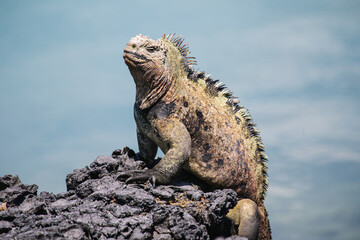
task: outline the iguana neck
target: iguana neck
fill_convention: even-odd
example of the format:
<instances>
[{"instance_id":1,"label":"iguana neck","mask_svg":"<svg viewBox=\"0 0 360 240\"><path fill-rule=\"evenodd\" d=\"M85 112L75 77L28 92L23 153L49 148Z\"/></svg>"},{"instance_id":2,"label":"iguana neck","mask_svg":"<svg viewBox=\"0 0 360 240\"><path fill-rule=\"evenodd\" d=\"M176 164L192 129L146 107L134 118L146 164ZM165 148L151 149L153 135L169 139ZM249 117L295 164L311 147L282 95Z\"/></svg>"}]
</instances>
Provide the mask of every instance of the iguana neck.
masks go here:
<instances>
[{"instance_id":1,"label":"iguana neck","mask_svg":"<svg viewBox=\"0 0 360 240\"><path fill-rule=\"evenodd\" d=\"M169 59L166 64L160 66L155 63L149 63L147 70L141 72L135 71L137 72L132 73L136 86L136 102L142 110L150 108L157 102L161 99L168 101L170 101L184 86L181 87L182 79L186 76L182 65L178 65L175 61L175 63Z\"/></svg>"},{"instance_id":2,"label":"iguana neck","mask_svg":"<svg viewBox=\"0 0 360 240\"><path fill-rule=\"evenodd\" d=\"M136 87L136 104L140 106L140 105L145 98L149 93L151 89L150 88L150 84L149 82L144 80L143 77L144 73L142 72L136 71L132 71L134 70L130 69L131 74L134 80Z\"/></svg>"}]
</instances>

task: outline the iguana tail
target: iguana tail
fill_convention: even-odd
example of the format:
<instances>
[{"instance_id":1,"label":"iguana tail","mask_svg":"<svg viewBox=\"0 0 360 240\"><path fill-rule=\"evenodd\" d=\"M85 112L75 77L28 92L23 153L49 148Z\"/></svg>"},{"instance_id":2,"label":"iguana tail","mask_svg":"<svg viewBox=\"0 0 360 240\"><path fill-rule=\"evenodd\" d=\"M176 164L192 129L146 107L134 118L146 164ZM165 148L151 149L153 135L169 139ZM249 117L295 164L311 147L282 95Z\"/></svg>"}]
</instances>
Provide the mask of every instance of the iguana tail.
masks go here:
<instances>
[{"instance_id":1,"label":"iguana tail","mask_svg":"<svg viewBox=\"0 0 360 240\"><path fill-rule=\"evenodd\" d=\"M258 207L259 214L260 218L260 223L258 236L258 240L270 240L272 239L271 234L270 222L269 222L267 210L266 209L264 203L261 203Z\"/></svg>"}]
</instances>

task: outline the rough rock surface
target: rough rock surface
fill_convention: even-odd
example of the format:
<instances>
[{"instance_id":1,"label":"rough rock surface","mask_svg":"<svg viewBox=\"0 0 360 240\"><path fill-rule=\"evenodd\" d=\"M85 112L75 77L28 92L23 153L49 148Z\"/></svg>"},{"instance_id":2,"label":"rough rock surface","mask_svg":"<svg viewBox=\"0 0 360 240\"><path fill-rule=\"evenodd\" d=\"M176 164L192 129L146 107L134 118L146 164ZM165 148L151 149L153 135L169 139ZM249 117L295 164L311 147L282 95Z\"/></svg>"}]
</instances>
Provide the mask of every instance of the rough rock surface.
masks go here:
<instances>
[{"instance_id":1,"label":"rough rock surface","mask_svg":"<svg viewBox=\"0 0 360 240\"><path fill-rule=\"evenodd\" d=\"M143 162L134 160L130 154L120 154L114 158L106 156L100 156L92 163L84 168L75 170L66 177L67 192L56 194L45 192L37 193L38 185L23 185L18 176L6 175L0 178L0 204L7 202L7 210L0 211L0 239L216 239L241 239L245 239L235 236L229 237L230 224L225 217L226 212L235 205L237 201L236 192L227 189L204 193L197 185L179 180L172 185L155 186L148 182L144 184L127 184L116 179L119 172L126 170L140 170L145 168Z\"/></svg>"}]
</instances>

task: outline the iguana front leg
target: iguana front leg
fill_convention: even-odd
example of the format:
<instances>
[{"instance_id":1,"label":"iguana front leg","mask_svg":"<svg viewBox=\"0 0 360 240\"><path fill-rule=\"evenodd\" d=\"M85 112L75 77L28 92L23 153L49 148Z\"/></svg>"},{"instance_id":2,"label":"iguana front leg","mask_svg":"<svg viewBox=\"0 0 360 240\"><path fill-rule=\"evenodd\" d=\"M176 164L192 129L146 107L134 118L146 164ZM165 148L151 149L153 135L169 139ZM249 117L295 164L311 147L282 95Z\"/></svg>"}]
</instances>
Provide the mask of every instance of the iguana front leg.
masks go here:
<instances>
[{"instance_id":1,"label":"iguana front leg","mask_svg":"<svg viewBox=\"0 0 360 240\"><path fill-rule=\"evenodd\" d=\"M147 164L148 167L153 167L154 161L154 159L156 155L158 147L155 143L138 128L137 129L137 136L139 152L138 157Z\"/></svg>"},{"instance_id":2,"label":"iguana front leg","mask_svg":"<svg viewBox=\"0 0 360 240\"><path fill-rule=\"evenodd\" d=\"M139 172L125 172L119 175L119 178L123 179L127 179L126 182L143 182L150 180L160 184L168 184L176 174L177 174L189 157L191 152L191 140L190 135L185 126L177 119L165 119L161 120L153 120L152 125L157 138L161 144L160 146L166 155L161 160L154 168ZM144 154L140 152L141 155Z\"/></svg>"}]
</instances>

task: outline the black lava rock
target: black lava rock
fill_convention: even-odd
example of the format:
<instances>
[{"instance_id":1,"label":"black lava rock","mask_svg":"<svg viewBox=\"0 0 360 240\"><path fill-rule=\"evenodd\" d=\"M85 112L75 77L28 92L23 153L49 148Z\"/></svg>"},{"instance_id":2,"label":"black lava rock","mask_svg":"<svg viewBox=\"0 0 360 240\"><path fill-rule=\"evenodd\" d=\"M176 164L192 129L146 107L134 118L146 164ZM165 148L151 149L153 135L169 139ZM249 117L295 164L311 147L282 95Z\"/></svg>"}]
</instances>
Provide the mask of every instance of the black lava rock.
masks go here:
<instances>
[{"instance_id":1,"label":"black lava rock","mask_svg":"<svg viewBox=\"0 0 360 240\"><path fill-rule=\"evenodd\" d=\"M84 168L75 170L66 177L67 192L56 194L45 192L37 193L38 185L24 185L17 176L7 175L0 177L0 204L7 202L7 209L0 211L0 239L159 239L227 239L244 239L234 236L229 238L231 225L225 217L228 210L236 205L237 199L236 193L229 189L204 192L200 186L191 181L177 180L171 185L154 186L149 182L142 184L127 184L116 179L117 175L122 171L129 170L140 170L146 168L144 162L135 160L136 155L132 152L119 152L112 157L100 156L92 163Z\"/></svg>"}]
</instances>

